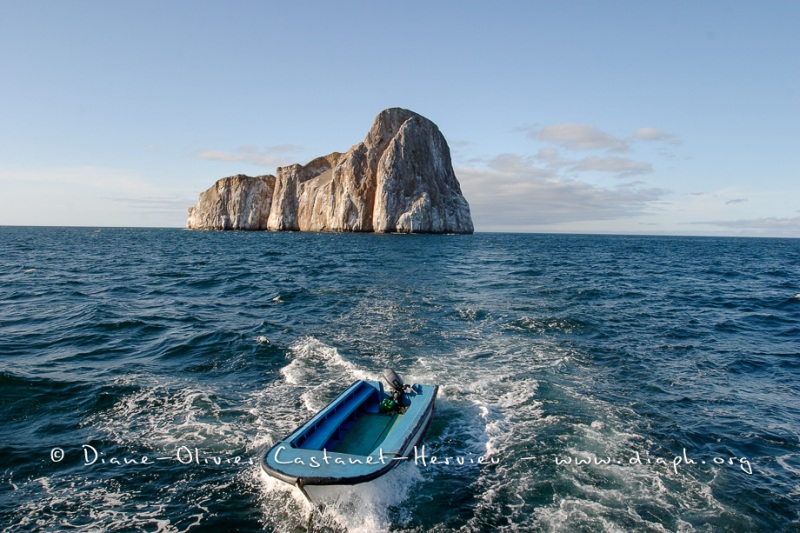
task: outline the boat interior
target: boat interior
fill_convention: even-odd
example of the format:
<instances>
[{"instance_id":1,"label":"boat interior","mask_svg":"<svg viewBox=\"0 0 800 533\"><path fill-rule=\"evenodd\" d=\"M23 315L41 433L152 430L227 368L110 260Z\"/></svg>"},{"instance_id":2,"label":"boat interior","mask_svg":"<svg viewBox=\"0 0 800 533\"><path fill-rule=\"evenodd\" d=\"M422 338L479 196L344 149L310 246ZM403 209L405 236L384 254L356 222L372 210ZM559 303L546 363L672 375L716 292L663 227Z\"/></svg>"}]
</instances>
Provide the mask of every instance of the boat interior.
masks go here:
<instances>
[{"instance_id":1,"label":"boat interior","mask_svg":"<svg viewBox=\"0 0 800 533\"><path fill-rule=\"evenodd\" d=\"M379 384L374 385L368 382L361 382L359 386L349 392L316 419L312 420L308 427L290 442L293 447L307 449L326 450L339 453L366 456L378 448L403 415L396 412L380 413L380 402L386 395Z\"/></svg>"}]
</instances>

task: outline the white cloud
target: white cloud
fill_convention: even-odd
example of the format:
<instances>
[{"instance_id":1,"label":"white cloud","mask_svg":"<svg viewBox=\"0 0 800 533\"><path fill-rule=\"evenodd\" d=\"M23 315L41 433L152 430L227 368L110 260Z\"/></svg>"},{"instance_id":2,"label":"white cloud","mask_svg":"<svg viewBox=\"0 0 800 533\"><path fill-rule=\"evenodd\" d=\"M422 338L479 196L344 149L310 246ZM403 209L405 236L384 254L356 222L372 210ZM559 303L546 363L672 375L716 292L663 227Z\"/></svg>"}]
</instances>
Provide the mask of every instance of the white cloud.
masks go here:
<instances>
[{"instance_id":1,"label":"white cloud","mask_svg":"<svg viewBox=\"0 0 800 533\"><path fill-rule=\"evenodd\" d=\"M185 221L186 208L196 202L186 191L168 188L126 170L91 166L26 170L0 169L0 185L4 193L0 198L0 224L16 225L93 226L182 226Z\"/></svg>"},{"instance_id":2,"label":"white cloud","mask_svg":"<svg viewBox=\"0 0 800 533\"><path fill-rule=\"evenodd\" d=\"M511 154L503 154L491 161L487 168L462 167L455 170L471 209L476 226L480 228L514 228L540 226L555 226L563 223L622 219L649 214L655 209L655 205L667 194L665 190L632 184L625 184L614 187L604 187L578 180L564 177L550 169L539 166L534 158L525 158Z\"/></svg>"},{"instance_id":3,"label":"white cloud","mask_svg":"<svg viewBox=\"0 0 800 533\"><path fill-rule=\"evenodd\" d=\"M660 141L675 145L681 144L680 140L672 134L652 127L642 127L635 131L633 136L635 140L652 141Z\"/></svg>"},{"instance_id":4,"label":"white cloud","mask_svg":"<svg viewBox=\"0 0 800 533\"><path fill-rule=\"evenodd\" d=\"M732 199L725 202L725 205L733 205L747 202L749 200L746 198L734 198L736 199Z\"/></svg>"},{"instance_id":5,"label":"white cloud","mask_svg":"<svg viewBox=\"0 0 800 533\"><path fill-rule=\"evenodd\" d=\"M170 198L150 197L147 196L143 197L110 197L106 199L109 200L132 210L136 210L146 212L171 214L178 213L182 214L186 212L189 206L196 202L196 199L192 201L187 198L178 198L174 197Z\"/></svg>"},{"instance_id":6,"label":"white cloud","mask_svg":"<svg viewBox=\"0 0 800 533\"><path fill-rule=\"evenodd\" d=\"M262 166L273 167L283 166L291 163L289 155L297 152L301 149L295 145L287 144L261 148L260 149L254 146L243 146L231 152L222 150L209 149L205 150L199 150L193 153L193 156L202 159L227 162L244 162L251 163Z\"/></svg>"},{"instance_id":7,"label":"white cloud","mask_svg":"<svg viewBox=\"0 0 800 533\"><path fill-rule=\"evenodd\" d=\"M583 124L556 124L545 126L539 129L533 128L528 128L528 136L537 140L553 143L565 148L573 150L598 150L627 151L630 147L630 142L603 131L594 126Z\"/></svg>"},{"instance_id":8,"label":"white cloud","mask_svg":"<svg viewBox=\"0 0 800 533\"><path fill-rule=\"evenodd\" d=\"M628 158L613 156L605 156L601 157L591 156L582 159L572 166L573 170L581 172L591 171L611 173L623 178L652 172L652 165L645 162L638 162Z\"/></svg>"},{"instance_id":9,"label":"white cloud","mask_svg":"<svg viewBox=\"0 0 800 533\"><path fill-rule=\"evenodd\" d=\"M797 237L800 233L800 215L791 217L767 217L748 219L726 220L717 220L693 222L692 224L722 227L731 230L744 234L754 235L755 234L776 236Z\"/></svg>"},{"instance_id":10,"label":"white cloud","mask_svg":"<svg viewBox=\"0 0 800 533\"><path fill-rule=\"evenodd\" d=\"M553 177L557 174L553 169L543 168L537 165L537 158L533 157L526 157L516 154L504 153L496 156L487 162L488 168L498 172L498 178L501 176L512 176L515 180L517 175L524 174L529 177L544 178L549 177Z\"/></svg>"},{"instance_id":11,"label":"white cloud","mask_svg":"<svg viewBox=\"0 0 800 533\"><path fill-rule=\"evenodd\" d=\"M682 144L674 134L652 127L642 127L636 130L632 135L622 137L613 135L593 125L572 123L546 125L542 127L528 126L519 127L516 131L523 131L527 133L528 137L535 140L554 144L566 149L580 151L595 150L613 152L626 152L631 150L634 144L639 141L652 142L659 142L674 145Z\"/></svg>"},{"instance_id":12,"label":"white cloud","mask_svg":"<svg viewBox=\"0 0 800 533\"><path fill-rule=\"evenodd\" d=\"M42 186L43 193L49 187L63 188L67 186L81 190L86 189L117 191L129 194L141 194L154 189L153 185L130 172L125 170L99 167L95 166L81 166L36 170L26 170L20 171L0 169L0 182L7 184L16 183L22 183L34 186Z\"/></svg>"},{"instance_id":13,"label":"white cloud","mask_svg":"<svg viewBox=\"0 0 800 533\"><path fill-rule=\"evenodd\" d=\"M613 174L620 178L627 178L652 172L653 168L650 163L637 161L625 157L613 156L589 156L576 160L562 157L559 151L554 148L542 148L533 156L524 156L519 154L505 153L500 154L490 159L472 159L465 162L474 165L484 165L490 169L503 174L524 174L529 177L548 178L556 178L567 173L574 176L587 172L600 172Z\"/></svg>"},{"instance_id":14,"label":"white cloud","mask_svg":"<svg viewBox=\"0 0 800 533\"><path fill-rule=\"evenodd\" d=\"M559 160L559 154L558 150L554 148L549 147L540 149L536 156L542 160L550 162L557 161Z\"/></svg>"},{"instance_id":15,"label":"white cloud","mask_svg":"<svg viewBox=\"0 0 800 533\"><path fill-rule=\"evenodd\" d=\"M640 128L628 136L616 136L590 124L564 123L541 126L526 126L515 129L527 134L529 138L544 143L533 155L503 153L493 157L467 160L456 170L464 192L470 203L477 228L528 230L564 229L582 226L611 228L650 223L641 217L662 216L670 191L639 181L631 182L630 178L653 173L652 162L623 157L617 153L631 151L638 142L671 142L676 140L672 134L650 127ZM599 173L625 180L612 185L598 181ZM580 151L595 151L601 154L575 156Z\"/></svg>"}]
</instances>

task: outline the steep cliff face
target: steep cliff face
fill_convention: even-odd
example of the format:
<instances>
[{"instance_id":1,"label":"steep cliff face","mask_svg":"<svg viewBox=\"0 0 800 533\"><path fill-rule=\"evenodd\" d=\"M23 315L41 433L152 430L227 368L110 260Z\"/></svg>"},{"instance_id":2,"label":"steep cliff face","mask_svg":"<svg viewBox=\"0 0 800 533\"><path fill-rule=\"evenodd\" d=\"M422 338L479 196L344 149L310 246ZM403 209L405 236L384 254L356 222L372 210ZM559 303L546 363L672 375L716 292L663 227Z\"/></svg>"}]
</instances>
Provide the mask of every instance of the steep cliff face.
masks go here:
<instances>
[{"instance_id":1,"label":"steep cliff face","mask_svg":"<svg viewBox=\"0 0 800 533\"><path fill-rule=\"evenodd\" d=\"M274 194L267 224L267 229L278 231L287 230L296 231L305 229L301 227L299 218L300 206L307 204L308 198L301 202L302 186L306 183L330 170L339 160L342 154L336 152L322 157L318 157L306 165L291 165L287 167L278 167Z\"/></svg>"},{"instance_id":2,"label":"steep cliff face","mask_svg":"<svg viewBox=\"0 0 800 533\"><path fill-rule=\"evenodd\" d=\"M335 152L326 156L316 158L304 166L296 164L286 167L278 167L277 172L276 192L268 225L269 230L295 230L308 231L306 219L315 208L317 200L318 185L325 181L334 166L340 159L342 154ZM310 231L325 231L325 227Z\"/></svg>"},{"instance_id":3,"label":"steep cliff face","mask_svg":"<svg viewBox=\"0 0 800 533\"><path fill-rule=\"evenodd\" d=\"M404 121L381 155L376 176L376 190L373 217L373 227L376 232L419 232L444 233L450 232L473 233L473 228L468 204L462 193L452 167L449 148L443 136L432 122L416 114Z\"/></svg>"},{"instance_id":4,"label":"steep cliff face","mask_svg":"<svg viewBox=\"0 0 800 533\"><path fill-rule=\"evenodd\" d=\"M238 176L221 180L202 195L197 205L190 209L187 227L194 229L258 229L281 230L428 233L473 233L469 207L454 173L446 140L433 122L413 112L393 107L380 113L364 140L343 154L335 153L314 160L304 166L294 165L278 168L275 176L252 178Z\"/></svg>"},{"instance_id":5,"label":"steep cliff face","mask_svg":"<svg viewBox=\"0 0 800 533\"><path fill-rule=\"evenodd\" d=\"M213 186L201 194L196 206L189 208L187 227L191 229L245 230L265 230L273 198L273 192L275 188L275 176L270 175L255 177L237 175L218 180Z\"/></svg>"}]
</instances>

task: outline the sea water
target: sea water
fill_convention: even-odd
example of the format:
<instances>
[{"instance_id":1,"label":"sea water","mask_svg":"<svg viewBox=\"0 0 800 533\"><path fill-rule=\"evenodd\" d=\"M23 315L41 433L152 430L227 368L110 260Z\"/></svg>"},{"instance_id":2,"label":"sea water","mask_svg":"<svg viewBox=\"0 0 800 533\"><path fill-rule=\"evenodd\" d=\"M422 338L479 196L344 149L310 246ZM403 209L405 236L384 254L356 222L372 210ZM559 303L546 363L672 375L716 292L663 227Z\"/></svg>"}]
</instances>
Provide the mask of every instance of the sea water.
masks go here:
<instances>
[{"instance_id":1,"label":"sea water","mask_svg":"<svg viewBox=\"0 0 800 533\"><path fill-rule=\"evenodd\" d=\"M800 240L499 234L460 236L217 232L193 232L175 229L1 228L0 237L0 528L10 531L112 530L117 531L302 531L308 525L309 507L285 484L261 475L258 456L359 378L379 379L384 368L394 368L406 381L440 385L436 415L421 448L396 470L368 485L358 486L313 516L314 531L800 531Z\"/></svg>"}]
</instances>

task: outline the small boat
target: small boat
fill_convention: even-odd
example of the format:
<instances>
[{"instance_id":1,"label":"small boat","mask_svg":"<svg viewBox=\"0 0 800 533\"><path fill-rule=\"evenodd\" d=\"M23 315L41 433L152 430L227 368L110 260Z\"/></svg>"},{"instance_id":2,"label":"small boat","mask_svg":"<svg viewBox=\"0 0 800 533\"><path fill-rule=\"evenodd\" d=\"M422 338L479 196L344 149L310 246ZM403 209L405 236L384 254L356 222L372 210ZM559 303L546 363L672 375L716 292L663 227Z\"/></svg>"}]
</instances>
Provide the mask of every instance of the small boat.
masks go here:
<instances>
[{"instance_id":1,"label":"small boat","mask_svg":"<svg viewBox=\"0 0 800 533\"><path fill-rule=\"evenodd\" d=\"M388 370L383 374L392 389L387 392L380 381L361 380L354 383L313 417L267 451L261 462L263 470L269 475L297 487L311 503L320 503L324 490L316 490L324 486L352 485L371 481L385 474L409 456L422 439L433 417L438 385L406 385L394 371Z\"/></svg>"}]
</instances>

